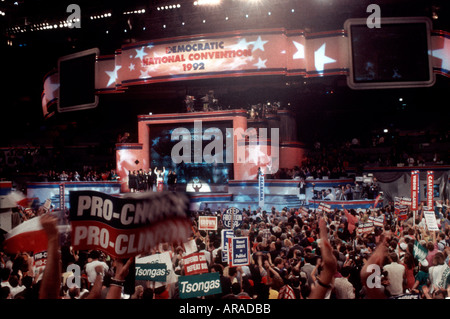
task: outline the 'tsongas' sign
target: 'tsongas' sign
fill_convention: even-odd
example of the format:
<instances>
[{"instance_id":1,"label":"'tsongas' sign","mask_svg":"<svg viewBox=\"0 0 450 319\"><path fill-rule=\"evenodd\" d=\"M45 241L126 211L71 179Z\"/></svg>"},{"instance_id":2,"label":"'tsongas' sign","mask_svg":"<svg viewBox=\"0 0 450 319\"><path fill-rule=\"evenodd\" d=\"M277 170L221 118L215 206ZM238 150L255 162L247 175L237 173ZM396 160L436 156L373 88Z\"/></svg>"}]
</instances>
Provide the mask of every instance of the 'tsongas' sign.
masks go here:
<instances>
[{"instance_id":1,"label":"'tsongas' sign","mask_svg":"<svg viewBox=\"0 0 450 319\"><path fill-rule=\"evenodd\" d=\"M219 273L206 273L201 275L181 276L178 278L179 284L179 295L181 299L190 298L208 295L218 294L222 292Z\"/></svg>"},{"instance_id":2,"label":"'tsongas' sign","mask_svg":"<svg viewBox=\"0 0 450 319\"><path fill-rule=\"evenodd\" d=\"M135 279L138 280L142 280L157 281L166 282L167 270L166 264L159 263L155 263L153 264L136 264L135 267L136 272L135 273Z\"/></svg>"}]
</instances>

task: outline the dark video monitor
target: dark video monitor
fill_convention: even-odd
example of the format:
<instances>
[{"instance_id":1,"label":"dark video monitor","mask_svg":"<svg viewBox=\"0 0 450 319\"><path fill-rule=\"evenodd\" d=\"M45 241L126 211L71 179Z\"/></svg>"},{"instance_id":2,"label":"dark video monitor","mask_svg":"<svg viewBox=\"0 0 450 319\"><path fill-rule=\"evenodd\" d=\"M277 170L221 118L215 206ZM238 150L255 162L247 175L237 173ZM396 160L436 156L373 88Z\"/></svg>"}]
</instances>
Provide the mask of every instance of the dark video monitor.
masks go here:
<instances>
[{"instance_id":1,"label":"dark video monitor","mask_svg":"<svg viewBox=\"0 0 450 319\"><path fill-rule=\"evenodd\" d=\"M98 97L95 93L96 63L96 59L99 54L99 49L95 48L60 57L58 63L59 82L60 86L57 108L59 112L63 112L80 110L94 108L98 105Z\"/></svg>"},{"instance_id":2,"label":"dark video monitor","mask_svg":"<svg viewBox=\"0 0 450 319\"><path fill-rule=\"evenodd\" d=\"M349 19L345 22L344 27L348 35L349 43L350 71L347 80L348 85L353 89L403 88L412 87L425 87L432 86L435 82L431 59L431 40L430 35L432 26L430 20L425 17L405 17L403 18L380 18L380 28L368 28L366 19Z\"/></svg>"}]
</instances>

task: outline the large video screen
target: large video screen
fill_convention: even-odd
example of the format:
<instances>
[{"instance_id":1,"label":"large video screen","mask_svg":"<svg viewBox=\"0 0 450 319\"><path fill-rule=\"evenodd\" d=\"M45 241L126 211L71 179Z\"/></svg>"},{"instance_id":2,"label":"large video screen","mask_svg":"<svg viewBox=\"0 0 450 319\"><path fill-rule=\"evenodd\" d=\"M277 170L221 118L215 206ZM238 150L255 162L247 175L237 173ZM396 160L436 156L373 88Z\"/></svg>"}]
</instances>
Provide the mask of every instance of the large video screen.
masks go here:
<instances>
[{"instance_id":1,"label":"large video screen","mask_svg":"<svg viewBox=\"0 0 450 319\"><path fill-rule=\"evenodd\" d=\"M177 185L182 184L186 184L186 191L203 192L213 191L213 184L226 185L229 179L233 179L233 163L227 162L226 155L227 151L232 151L226 148L227 128L233 128L233 121L222 121L218 122L203 122L201 126L201 134L195 132L195 127L193 123L167 124L158 124L150 126L150 165L152 170L156 168L161 169L165 168L166 182L169 170L175 171L177 178ZM185 162L177 163L172 157L172 150L181 141L177 139L172 140L172 134L176 128L185 128L190 132L191 150L190 162ZM223 160L210 163L206 161L203 155L198 161L198 154L206 154L208 149L207 146L213 141L220 143L223 147L223 152L220 157ZM205 138L205 129L210 134L215 135L210 139ZM215 155L215 148L213 150L207 154ZM196 141L200 137L202 141ZM201 149L197 149L199 145L201 145Z\"/></svg>"},{"instance_id":2,"label":"large video screen","mask_svg":"<svg viewBox=\"0 0 450 319\"><path fill-rule=\"evenodd\" d=\"M435 80L429 52L431 48L430 40L431 24L427 18L381 18L380 28L369 28L365 19L350 19L346 21L345 28L349 36L350 52L350 73L348 77L348 83L351 88L356 89L389 88L414 87L424 87L433 85Z\"/></svg>"},{"instance_id":3,"label":"large video screen","mask_svg":"<svg viewBox=\"0 0 450 319\"><path fill-rule=\"evenodd\" d=\"M99 50L95 48L72 54L62 57L58 60L58 69L60 86L57 107L59 112L63 112L94 108L98 105L98 97L95 93L96 65L96 59L99 54Z\"/></svg>"}]
</instances>

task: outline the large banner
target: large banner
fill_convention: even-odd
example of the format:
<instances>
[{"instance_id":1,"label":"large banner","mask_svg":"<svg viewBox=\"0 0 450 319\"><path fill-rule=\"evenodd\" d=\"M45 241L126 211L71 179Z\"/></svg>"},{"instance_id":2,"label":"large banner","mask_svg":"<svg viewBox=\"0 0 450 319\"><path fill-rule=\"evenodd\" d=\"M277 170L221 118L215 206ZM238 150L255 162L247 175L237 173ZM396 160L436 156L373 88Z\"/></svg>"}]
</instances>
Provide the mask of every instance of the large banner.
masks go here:
<instances>
[{"instance_id":1,"label":"large banner","mask_svg":"<svg viewBox=\"0 0 450 319\"><path fill-rule=\"evenodd\" d=\"M191 231L191 224L188 218L189 197L182 193L174 194L170 192L155 192L130 195L123 197L116 197L98 192L89 191L70 192L70 218L72 230L72 244L74 249L81 250L97 249L117 258L129 258L142 253L146 253L160 243L184 242L190 235Z\"/></svg>"},{"instance_id":2,"label":"large banner","mask_svg":"<svg viewBox=\"0 0 450 319\"><path fill-rule=\"evenodd\" d=\"M335 30L316 33L306 33L301 30L269 29L260 29L256 30L236 31L153 40L125 45L117 50L115 54L98 56L97 61L97 69L95 86L98 93L123 93L126 86L150 83L196 79L265 75L277 75L315 77L338 75L349 75L349 59L348 38L345 30ZM448 65L450 58L448 51L450 37L448 31L432 30L431 53L434 72L449 77L450 73ZM56 103L59 93L59 81L58 70L49 73L44 79L42 102L43 113L46 117L52 115L48 110L52 104Z\"/></svg>"},{"instance_id":3,"label":"large banner","mask_svg":"<svg viewBox=\"0 0 450 319\"><path fill-rule=\"evenodd\" d=\"M248 74L285 74L286 64L286 58L282 49L286 47L286 37L281 31L271 30L267 32L262 31L256 32L243 32L239 34L223 34L210 37L184 37L176 38L170 41L162 40L126 45L122 47L119 69L116 62L117 76L121 85L131 85L185 79L195 79L217 77L224 77Z\"/></svg>"}]
</instances>

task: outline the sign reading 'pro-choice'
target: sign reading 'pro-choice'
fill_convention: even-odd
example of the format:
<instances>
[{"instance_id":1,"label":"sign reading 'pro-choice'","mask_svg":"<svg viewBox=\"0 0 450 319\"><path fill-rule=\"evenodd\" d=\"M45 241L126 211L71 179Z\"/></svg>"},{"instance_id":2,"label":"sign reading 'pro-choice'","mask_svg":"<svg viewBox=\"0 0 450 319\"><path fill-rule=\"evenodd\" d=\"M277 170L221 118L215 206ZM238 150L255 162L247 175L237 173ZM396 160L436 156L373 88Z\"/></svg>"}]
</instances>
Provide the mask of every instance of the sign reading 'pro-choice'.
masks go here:
<instances>
[{"instance_id":1,"label":"sign reading 'pro-choice'","mask_svg":"<svg viewBox=\"0 0 450 319\"><path fill-rule=\"evenodd\" d=\"M191 224L188 218L189 197L185 193L158 192L152 193L132 194L120 197L115 197L108 194L91 191L70 192L70 219L72 230L72 246L78 250L87 250L94 249L101 250L114 258L129 258L148 252L159 243L183 241L190 236Z\"/></svg>"}]
</instances>

